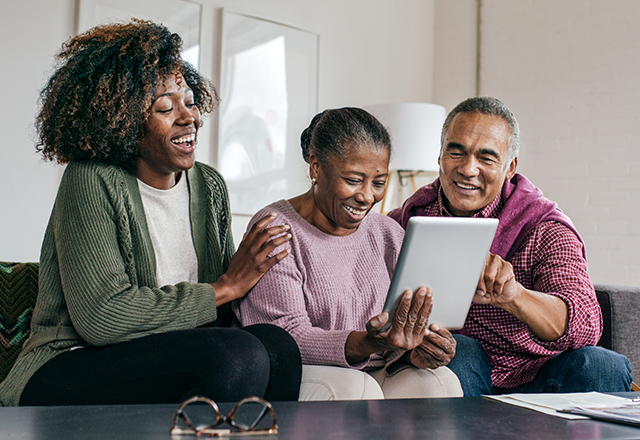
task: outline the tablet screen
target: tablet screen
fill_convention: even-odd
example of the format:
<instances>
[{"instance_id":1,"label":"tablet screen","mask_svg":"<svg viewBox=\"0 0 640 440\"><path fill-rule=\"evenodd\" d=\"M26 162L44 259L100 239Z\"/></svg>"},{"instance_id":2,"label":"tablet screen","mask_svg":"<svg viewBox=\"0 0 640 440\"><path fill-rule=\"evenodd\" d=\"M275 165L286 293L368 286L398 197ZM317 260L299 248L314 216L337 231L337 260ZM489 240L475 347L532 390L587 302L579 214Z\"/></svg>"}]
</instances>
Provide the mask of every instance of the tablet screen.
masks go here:
<instances>
[{"instance_id":1,"label":"tablet screen","mask_svg":"<svg viewBox=\"0 0 640 440\"><path fill-rule=\"evenodd\" d=\"M457 330L463 326L474 295L498 225L498 219L447 217L412 217L409 221L395 270L391 282L384 309L389 312L389 320L382 330L389 328L403 293L408 289L414 291L422 286L431 288L433 292L433 309L428 323L437 323L451 330Z\"/></svg>"}]
</instances>

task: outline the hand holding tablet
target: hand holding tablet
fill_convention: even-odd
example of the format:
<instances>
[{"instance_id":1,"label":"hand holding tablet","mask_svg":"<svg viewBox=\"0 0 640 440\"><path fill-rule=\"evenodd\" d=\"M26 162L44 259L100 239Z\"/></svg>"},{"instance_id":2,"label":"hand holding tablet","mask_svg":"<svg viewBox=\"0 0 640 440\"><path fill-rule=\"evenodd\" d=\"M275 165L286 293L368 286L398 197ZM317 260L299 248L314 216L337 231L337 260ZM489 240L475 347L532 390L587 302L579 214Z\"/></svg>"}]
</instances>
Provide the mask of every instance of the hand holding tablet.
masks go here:
<instances>
[{"instance_id":1,"label":"hand holding tablet","mask_svg":"<svg viewBox=\"0 0 640 440\"><path fill-rule=\"evenodd\" d=\"M383 335L381 330L377 328L369 328L380 324L371 322L367 323L367 331L379 337L383 337L388 347L411 349L419 345L428 331L427 327L433 304L432 294L431 290L421 287L414 292L410 291L404 292L398 300L398 306L394 315L389 317L387 321L383 326L385 330L389 330L388 334ZM377 315L379 319L383 315ZM395 325L392 324L395 319Z\"/></svg>"},{"instance_id":2,"label":"hand holding tablet","mask_svg":"<svg viewBox=\"0 0 640 440\"><path fill-rule=\"evenodd\" d=\"M381 349L395 349L400 348L406 350L403 360L419 368L430 368L434 369L449 363L455 354L456 342L451 333L445 328L436 324L428 325L433 303L433 295L430 288L420 287L414 292L407 290L403 293L398 307L387 331L379 330L389 318L386 313L374 317L367 324L367 331L373 339L384 341L386 345Z\"/></svg>"},{"instance_id":3,"label":"hand holding tablet","mask_svg":"<svg viewBox=\"0 0 640 440\"><path fill-rule=\"evenodd\" d=\"M380 331L389 329L406 290L416 291L421 286L429 287L433 292L433 306L429 322L437 323L450 330L454 330L462 328L474 295L498 225L498 219L446 217L412 217L409 221L401 250L385 303L384 310L389 312L389 319Z\"/></svg>"}]
</instances>

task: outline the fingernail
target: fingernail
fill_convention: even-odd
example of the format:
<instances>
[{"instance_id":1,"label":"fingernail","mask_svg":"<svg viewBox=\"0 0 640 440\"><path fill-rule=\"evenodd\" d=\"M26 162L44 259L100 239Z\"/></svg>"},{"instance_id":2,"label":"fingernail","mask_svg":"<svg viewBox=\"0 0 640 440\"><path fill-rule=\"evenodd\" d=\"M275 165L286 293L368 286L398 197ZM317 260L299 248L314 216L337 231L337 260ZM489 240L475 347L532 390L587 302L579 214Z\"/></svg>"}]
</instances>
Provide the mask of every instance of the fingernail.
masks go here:
<instances>
[{"instance_id":1,"label":"fingernail","mask_svg":"<svg viewBox=\"0 0 640 440\"><path fill-rule=\"evenodd\" d=\"M441 328L436 324L434 324L431 326L431 330L436 331L437 331Z\"/></svg>"},{"instance_id":2,"label":"fingernail","mask_svg":"<svg viewBox=\"0 0 640 440\"><path fill-rule=\"evenodd\" d=\"M268 216L271 218L275 218L277 215L277 213L272 213Z\"/></svg>"},{"instance_id":3,"label":"fingernail","mask_svg":"<svg viewBox=\"0 0 640 440\"><path fill-rule=\"evenodd\" d=\"M477 295L484 296L484 292L483 291L478 289L476 292Z\"/></svg>"},{"instance_id":4,"label":"fingernail","mask_svg":"<svg viewBox=\"0 0 640 440\"><path fill-rule=\"evenodd\" d=\"M285 230L289 230L290 228L290 226L288 225L284 225Z\"/></svg>"},{"instance_id":5,"label":"fingernail","mask_svg":"<svg viewBox=\"0 0 640 440\"><path fill-rule=\"evenodd\" d=\"M430 289L429 291L426 292L426 294L428 297L432 297L433 293Z\"/></svg>"},{"instance_id":6,"label":"fingernail","mask_svg":"<svg viewBox=\"0 0 640 440\"><path fill-rule=\"evenodd\" d=\"M292 238L292 234L288 233L290 234L287 234L288 239L289 238Z\"/></svg>"},{"instance_id":7,"label":"fingernail","mask_svg":"<svg viewBox=\"0 0 640 440\"><path fill-rule=\"evenodd\" d=\"M427 294L426 289L422 288L419 291L419 295L421 296L425 296Z\"/></svg>"}]
</instances>

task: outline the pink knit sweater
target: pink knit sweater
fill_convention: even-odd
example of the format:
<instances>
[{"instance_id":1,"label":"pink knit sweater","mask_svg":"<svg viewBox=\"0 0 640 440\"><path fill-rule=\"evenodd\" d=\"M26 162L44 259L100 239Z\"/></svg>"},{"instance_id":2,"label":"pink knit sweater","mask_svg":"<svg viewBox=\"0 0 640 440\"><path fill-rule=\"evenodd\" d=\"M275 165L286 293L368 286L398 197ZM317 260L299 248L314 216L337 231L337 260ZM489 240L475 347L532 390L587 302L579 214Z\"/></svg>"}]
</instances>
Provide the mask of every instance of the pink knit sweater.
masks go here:
<instances>
[{"instance_id":1,"label":"pink knit sweater","mask_svg":"<svg viewBox=\"0 0 640 440\"><path fill-rule=\"evenodd\" d=\"M380 368L397 360L402 354L399 350L375 354L355 365L349 365L346 360L344 346L350 331L365 330L365 323L372 317L382 312L386 295L405 232L394 220L376 213L368 214L355 232L347 236L334 236L326 234L304 220L285 199L260 210L252 219L249 228L260 219L272 212L279 213L272 225L289 224L292 239L275 250L274 254L288 247L292 253L268 271L253 289L241 300L234 302L233 309L242 326L258 323L272 323L285 329L294 337L299 346L304 364L334 365L362 369Z\"/></svg>"}]
</instances>

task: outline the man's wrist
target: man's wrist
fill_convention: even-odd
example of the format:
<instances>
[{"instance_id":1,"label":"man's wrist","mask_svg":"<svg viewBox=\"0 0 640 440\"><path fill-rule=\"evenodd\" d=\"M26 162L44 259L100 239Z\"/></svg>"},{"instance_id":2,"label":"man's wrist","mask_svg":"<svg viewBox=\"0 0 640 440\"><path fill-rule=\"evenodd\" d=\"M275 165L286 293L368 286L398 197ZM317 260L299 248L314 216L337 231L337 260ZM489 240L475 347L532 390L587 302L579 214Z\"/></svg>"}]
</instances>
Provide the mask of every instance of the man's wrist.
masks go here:
<instances>
[{"instance_id":1,"label":"man's wrist","mask_svg":"<svg viewBox=\"0 0 640 440\"><path fill-rule=\"evenodd\" d=\"M527 289L518 283L518 292L510 302L501 305L502 308L527 326L531 332L544 341L554 341L561 337L566 331L568 324L569 311L567 303L559 297L542 292Z\"/></svg>"},{"instance_id":2,"label":"man's wrist","mask_svg":"<svg viewBox=\"0 0 640 440\"><path fill-rule=\"evenodd\" d=\"M522 315L522 311L526 309L526 303L527 297L531 292L525 288L518 282L516 282L516 292L512 299L508 302L503 303L498 305L498 306L512 315L518 318Z\"/></svg>"}]
</instances>

